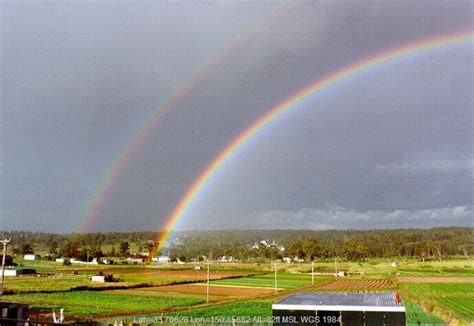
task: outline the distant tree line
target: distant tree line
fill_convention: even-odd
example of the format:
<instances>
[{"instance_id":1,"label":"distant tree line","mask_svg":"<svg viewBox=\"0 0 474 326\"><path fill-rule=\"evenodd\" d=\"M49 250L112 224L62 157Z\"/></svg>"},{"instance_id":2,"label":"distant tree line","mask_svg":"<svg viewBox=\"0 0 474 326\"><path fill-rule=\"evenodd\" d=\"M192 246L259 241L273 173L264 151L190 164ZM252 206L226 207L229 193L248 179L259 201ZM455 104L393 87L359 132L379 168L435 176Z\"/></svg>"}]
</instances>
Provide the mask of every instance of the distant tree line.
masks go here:
<instances>
[{"instance_id":1,"label":"distant tree line","mask_svg":"<svg viewBox=\"0 0 474 326\"><path fill-rule=\"evenodd\" d=\"M460 255L466 257L474 254L474 245L473 228L461 227L444 227L446 228L381 230L326 230L322 231L306 230L240 230L190 231L174 232L167 247L161 251L165 254L170 253L172 259L189 260L201 260L205 257L216 259L223 256L231 257L243 261L252 261L282 259L284 257L296 258L306 261L327 259L337 257L353 261L363 260L370 257L416 257L420 260L434 259L441 260L448 256ZM23 231L0 231L0 238L12 238L9 252L18 255L37 252L40 248L51 256L73 257L79 259L109 257L127 257L131 255L156 254L157 245L156 240L158 234L154 232L141 232L73 233L68 235ZM135 252L131 252L131 243L135 245ZM265 239L265 244L260 243Z\"/></svg>"},{"instance_id":2,"label":"distant tree line","mask_svg":"<svg viewBox=\"0 0 474 326\"><path fill-rule=\"evenodd\" d=\"M138 244L138 251L136 255L146 252L151 252L156 248L155 238L158 234L154 232L129 232L85 233L73 233L68 235L47 233L43 232L17 231L0 231L0 238L12 238L11 242L9 252L16 256L33 253L44 252L48 253L42 256L57 257L65 257L76 258L82 260L106 257L128 257L131 255L130 250L130 243ZM110 248L108 251L103 250L104 246Z\"/></svg>"},{"instance_id":3,"label":"distant tree line","mask_svg":"<svg viewBox=\"0 0 474 326\"><path fill-rule=\"evenodd\" d=\"M334 257L338 257L353 261L359 261L371 257L416 257L421 260L432 259L440 260L447 256L461 255L466 257L474 253L474 245L473 228L454 227L445 228L382 230L327 230L323 231L301 230L247 230L183 232L172 244L170 251L179 256L184 256L190 259L196 259L203 255L214 257L231 256L243 260L280 259L284 257L295 258L307 261L318 259L322 260ZM271 246L260 245L256 248L252 248L252 244L257 244L262 240L269 240L280 245Z\"/></svg>"}]
</instances>

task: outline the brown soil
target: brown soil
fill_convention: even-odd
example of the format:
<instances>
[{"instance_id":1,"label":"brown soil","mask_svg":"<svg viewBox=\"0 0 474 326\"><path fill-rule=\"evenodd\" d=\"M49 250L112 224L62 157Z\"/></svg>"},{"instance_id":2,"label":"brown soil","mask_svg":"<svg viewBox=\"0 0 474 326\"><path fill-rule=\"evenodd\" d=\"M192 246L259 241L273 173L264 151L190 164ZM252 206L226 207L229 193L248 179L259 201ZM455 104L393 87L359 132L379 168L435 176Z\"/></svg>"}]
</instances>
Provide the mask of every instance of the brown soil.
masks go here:
<instances>
[{"instance_id":1,"label":"brown soil","mask_svg":"<svg viewBox=\"0 0 474 326\"><path fill-rule=\"evenodd\" d=\"M322 289L357 289L388 288L393 287L393 282L390 280L383 280L379 279L377 280L335 280L328 283L320 287Z\"/></svg>"},{"instance_id":2,"label":"brown soil","mask_svg":"<svg viewBox=\"0 0 474 326\"><path fill-rule=\"evenodd\" d=\"M179 285L172 285L132 289L124 290L118 290L106 291L113 293L122 292L130 295L153 296L182 297L202 299L206 299L207 295L206 293L207 289L206 284L181 284ZM249 298L270 295L274 293L274 289L251 288L247 288L228 286L210 285L210 295L209 299L212 301L224 301Z\"/></svg>"},{"instance_id":3,"label":"brown soil","mask_svg":"<svg viewBox=\"0 0 474 326\"><path fill-rule=\"evenodd\" d=\"M398 281L401 282L408 283L470 283L474 282L474 277L398 277Z\"/></svg>"},{"instance_id":4,"label":"brown soil","mask_svg":"<svg viewBox=\"0 0 474 326\"><path fill-rule=\"evenodd\" d=\"M251 297L269 294L273 293L275 291L272 289L253 288L230 286L210 285L210 293L218 295L246 297ZM143 292L171 292L178 293L201 294L206 294L207 288L205 284L183 284L181 285L172 285L155 287L145 288Z\"/></svg>"}]
</instances>

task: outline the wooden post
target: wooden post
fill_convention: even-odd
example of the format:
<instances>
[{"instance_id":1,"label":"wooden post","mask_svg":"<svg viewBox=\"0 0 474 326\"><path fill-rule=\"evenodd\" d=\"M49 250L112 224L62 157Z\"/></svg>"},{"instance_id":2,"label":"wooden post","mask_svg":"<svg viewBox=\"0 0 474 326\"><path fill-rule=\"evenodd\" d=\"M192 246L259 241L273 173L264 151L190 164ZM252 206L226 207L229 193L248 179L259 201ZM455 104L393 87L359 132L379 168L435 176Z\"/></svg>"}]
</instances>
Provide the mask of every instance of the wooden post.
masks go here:
<instances>
[{"instance_id":1,"label":"wooden post","mask_svg":"<svg viewBox=\"0 0 474 326\"><path fill-rule=\"evenodd\" d=\"M209 303L209 299L210 285L210 262L208 258L207 269L207 291L206 302Z\"/></svg>"},{"instance_id":2,"label":"wooden post","mask_svg":"<svg viewBox=\"0 0 474 326\"><path fill-rule=\"evenodd\" d=\"M1 274L0 293L0 300L1 300L3 295L4 277L4 272L6 257L7 249L7 245L10 241L10 239L6 239L1 241L0 241L3 245L3 249L2 266Z\"/></svg>"},{"instance_id":3,"label":"wooden post","mask_svg":"<svg viewBox=\"0 0 474 326\"><path fill-rule=\"evenodd\" d=\"M277 276L277 267L276 263L274 263L275 277L275 293L278 293L278 289Z\"/></svg>"}]
</instances>

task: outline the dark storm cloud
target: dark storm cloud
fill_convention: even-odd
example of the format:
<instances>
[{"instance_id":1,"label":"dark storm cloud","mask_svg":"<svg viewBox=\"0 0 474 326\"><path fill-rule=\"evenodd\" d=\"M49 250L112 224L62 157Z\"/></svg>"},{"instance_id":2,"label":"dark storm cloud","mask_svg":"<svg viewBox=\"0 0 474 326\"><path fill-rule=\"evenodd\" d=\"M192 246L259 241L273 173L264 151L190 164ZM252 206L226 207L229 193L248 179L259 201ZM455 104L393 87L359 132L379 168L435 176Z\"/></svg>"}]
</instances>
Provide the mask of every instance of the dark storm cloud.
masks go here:
<instances>
[{"instance_id":1,"label":"dark storm cloud","mask_svg":"<svg viewBox=\"0 0 474 326\"><path fill-rule=\"evenodd\" d=\"M2 4L2 85L2 227L18 229L37 227L31 222L41 220L42 228L70 232L110 166L133 133L181 79L261 17L280 5L265 2L165 3L26 3L6 2ZM438 226L442 219L429 223L431 216L457 215L446 224L467 225L472 214L472 107L472 51L466 45L373 72L360 81L351 82L307 104L308 108L276 124L225 171L182 224L181 228L263 227L267 219L281 227L304 227L306 217L311 228L332 228L337 218L344 223L351 216L362 216L360 227L383 227L382 219L396 220L385 225L414 226L415 220ZM434 35L472 29L472 4L468 2L296 2L287 4L278 17L258 30L226 56L183 98L142 145L100 205L94 228L103 230L159 228L194 178L223 147L249 124L281 100L329 72L380 51ZM238 225L228 222L239 217Z\"/></svg>"}]
</instances>

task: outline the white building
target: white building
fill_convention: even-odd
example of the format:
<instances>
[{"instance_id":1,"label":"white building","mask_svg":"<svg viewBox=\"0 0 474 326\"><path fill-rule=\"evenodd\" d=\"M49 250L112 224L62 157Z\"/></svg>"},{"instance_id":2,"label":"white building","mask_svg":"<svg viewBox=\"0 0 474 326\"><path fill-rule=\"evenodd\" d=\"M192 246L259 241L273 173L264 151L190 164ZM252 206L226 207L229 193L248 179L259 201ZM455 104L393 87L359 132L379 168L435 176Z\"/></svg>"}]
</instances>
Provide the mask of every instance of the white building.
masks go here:
<instances>
[{"instance_id":1,"label":"white building","mask_svg":"<svg viewBox=\"0 0 474 326\"><path fill-rule=\"evenodd\" d=\"M32 269L5 269L4 271L4 275L5 277L10 276L14 276L31 275L36 275L36 270Z\"/></svg>"},{"instance_id":2,"label":"white building","mask_svg":"<svg viewBox=\"0 0 474 326\"><path fill-rule=\"evenodd\" d=\"M143 263L143 258L128 258L126 259L128 263Z\"/></svg>"},{"instance_id":3,"label":"white building","mask_svg":"<svg viewBox=\"0 0 474 326\"><path fill-rule=\"evenodd\" d=\"M32 261L36 259L36 255L34 254L25 254L24 256L24 260L27 260Z\"/></svg>"},{"instance_id":4,"label":"white building","mask_svg":"<svg viewBox=\"0 0 474 326\"><path fill-rule=\"evenodd\" d=\"M287 263L291 263L292 261L290 257L283 257L283 262Z\"/></svg>"},{"instance_id":5,"label":"white building","mask_svg":"<svg viewBox=\"0 0 474 326\"><path fill-rule=\"evenodd\" d=\"M171 262L171 258L170 260L169 256L161 256L159 257L158 258L158 262L161 263L167 263Z\"/></svg>"},{"instance_id":6,"label":"white building","mask_svg":"<svg viewBox=\"0 0 474 326\"><path fill-rule=\"evenodd\" d=\"M70 261L71 264L76 264L93 265L98 265L98 262L96 258L93 258L92 261L88 262L81 261L74 258L71 258Z\"/></svg>"},{"instance_id":7,"label":"white building","mask_svg":"<svg viewBox=\"0 0 474 326\"><path fill-rule=\"evenodd\" d=\"M104 283L105 281L105 276L103 275L96 275L91 277L91 281L95 282Z\"/></svg>"},{"instance_id":8,"label":"white building","mask_svg":"<svg viewBox=\"0 0 474 326\"><path fill-rule=\"evenodd\" d=\"M232 262L234 261L234 257L232 256L223 256L218 260L221 262Z\"/></svg>"}]
</instances>

